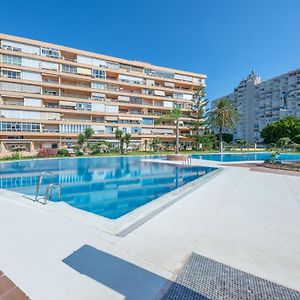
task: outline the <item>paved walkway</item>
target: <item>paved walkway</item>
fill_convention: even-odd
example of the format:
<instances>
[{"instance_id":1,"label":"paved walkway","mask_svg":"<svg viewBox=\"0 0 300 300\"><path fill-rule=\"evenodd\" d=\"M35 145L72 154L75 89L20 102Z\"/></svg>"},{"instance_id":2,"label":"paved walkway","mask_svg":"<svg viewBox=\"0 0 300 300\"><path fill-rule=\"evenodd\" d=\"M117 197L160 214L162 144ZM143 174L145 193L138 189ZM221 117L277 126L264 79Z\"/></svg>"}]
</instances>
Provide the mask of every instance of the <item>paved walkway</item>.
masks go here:
<instances>
[{"instance_id":1,"label":"paved walkway","mask_svg":"<svg viewBox=\"0 0 300 300\"><path fill-rule=\"evenodd\" d=\"M296 290L300 290L300 182L299 177L272 174L250 171L246 168L228 167L218 176L151 219L123 238L110 235L82 222L77 222L64 216L56 214L45 206L39 206L11 192L0 190L0 226L1 230L0 267L32 300L62 299L157 299L158 295L170 279L174 279L192 252L205 256L235 268Z\"/></svg>"},{"instance_id":2,"label":"paved walkway","mask_svg":"<svg viewBox=\"0 0 300 300\"><path fill-rule=\"evenodd\" d=\"M0 300L29 300L29 299L22 290L15 285L1 270L0 273Z\"/></svg>"}]
</instances>

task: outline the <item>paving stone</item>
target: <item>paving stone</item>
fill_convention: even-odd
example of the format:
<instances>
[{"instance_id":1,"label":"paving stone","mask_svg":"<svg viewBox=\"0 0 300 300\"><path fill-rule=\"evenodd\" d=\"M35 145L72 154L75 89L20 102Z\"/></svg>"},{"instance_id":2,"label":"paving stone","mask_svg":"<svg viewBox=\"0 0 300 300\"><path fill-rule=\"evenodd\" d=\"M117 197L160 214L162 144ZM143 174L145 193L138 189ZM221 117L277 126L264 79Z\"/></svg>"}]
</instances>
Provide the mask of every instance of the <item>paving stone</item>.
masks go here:
<instances>
[{"instance_id":1,"label":"paving stone","mask_svg":"<svg viewBox=\"0 0 300 300\"><path fill-rule=\"evenodd\" d=\"M188 260L182 269L177 278L171 285L161 300L174 300L178 299L183 300L272 300L300 300L300 292L288 288L231 267L203 256L193 253Z\"/></svg>"}]
</instances>

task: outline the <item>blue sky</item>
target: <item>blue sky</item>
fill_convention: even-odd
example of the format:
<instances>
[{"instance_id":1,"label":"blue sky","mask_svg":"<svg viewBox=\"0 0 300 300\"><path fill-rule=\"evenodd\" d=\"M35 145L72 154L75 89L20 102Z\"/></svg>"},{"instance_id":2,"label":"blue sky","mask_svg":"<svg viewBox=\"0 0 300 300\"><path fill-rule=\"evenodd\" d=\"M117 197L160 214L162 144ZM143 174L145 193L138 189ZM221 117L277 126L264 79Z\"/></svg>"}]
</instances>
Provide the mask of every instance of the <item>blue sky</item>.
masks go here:
<instances>
[{"instance_id":1,"label":"blue sky","mask_svg":"<svg viewBox=\"0 0 300 300\"><path fill-rule=\"evenodd\" d=\"M207 74L207 94L209 99L221 96L232 91L239 81L252 70L256 71L264 80L300 66L300 17L300 0L152 0L147 1L143 0L55 1L1 1L0 32L50 42L124 58L149 62L154 64Z\"/></svg>"}]
</instances>

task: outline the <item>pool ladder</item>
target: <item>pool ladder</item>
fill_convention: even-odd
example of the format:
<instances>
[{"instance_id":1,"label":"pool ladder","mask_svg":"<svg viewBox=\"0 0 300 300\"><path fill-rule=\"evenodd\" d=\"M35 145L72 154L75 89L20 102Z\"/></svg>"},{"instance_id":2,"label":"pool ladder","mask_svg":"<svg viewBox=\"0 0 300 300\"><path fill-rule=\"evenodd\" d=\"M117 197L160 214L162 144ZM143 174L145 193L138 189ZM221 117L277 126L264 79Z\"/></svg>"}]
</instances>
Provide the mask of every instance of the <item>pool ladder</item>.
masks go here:
<instances>
[{"instance_id":1,"label":"pool ladder","mask_svg":"<svg viewBox=\"0 0 300 300\"><path fill-rule=\"evenodd\" d=\"M61 197L61 190L62 188L60 184L58 183L53 183L54 175L53 173L49 171L45 171L40 174L39 177L36 189L36 193L34 201L38 201L38 199L40 188L42 184L42 181L43 177L47 176L50 177L50 184L47 186L46 191L44 198L44 201L42 202L44 205L48 203L46 202L51 199L53 191L53 188L58 188L58 198L60 201Z\"/></svg>"}]
</instances>

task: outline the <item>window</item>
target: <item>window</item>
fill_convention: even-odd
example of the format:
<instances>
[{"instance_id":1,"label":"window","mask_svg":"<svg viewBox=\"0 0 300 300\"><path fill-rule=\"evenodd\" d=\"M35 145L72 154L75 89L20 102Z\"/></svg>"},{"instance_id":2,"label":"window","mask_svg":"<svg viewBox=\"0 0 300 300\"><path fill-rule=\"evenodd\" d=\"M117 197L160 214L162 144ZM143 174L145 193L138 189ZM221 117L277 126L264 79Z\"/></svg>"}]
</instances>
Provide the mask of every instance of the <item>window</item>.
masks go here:
<instances>
[{"instance_id":1,"label":"window","mask_svg":"<svg viewBox=\"0 0 300 300\"><path fill-rule=\"evenodd\" d=\"M44 56L55 58L59 58L59 50L51 48L46 47L42 47L42 50L41 55Z\"/></svg>"},{"instance_id":2,"label":"window","mask_svg":"<svg viewBox=\"0 0 300 300\"><path fill-rule=\"evenodd\" d=\"M59 127L59 132L64 133L82 133L85 129L91 127L87 125L70 124L60 124Z\"/></svg>"},{"instance_id":3,"label":"window","mask_svg":"<svg viewBox=\"0 0 300 300\"><path fill-rule=\"evenodd\" d=\"M17 51L21 52L23 50L19 47L17 47L10 45L3 44L2 47L4 49L8 50Z\"/></svg>"},{"instance_id":4,"label":"window","mask_svg":"<svg viewBox=\"0 0 300 300\"><path fill-rule=\"evenodd\" d=\"M2 62L8 64L17 65L21 65L22 63L22 58L18 56L4 55L2 55Z\"/></svg>"},{"instance_id":5,"label":"window","mask_svg":"<svg viewBox=\"0 0 300 300\"><path fill-rule=\"evenodd\" d=\"M100 70L94 69L92 71L92 76L96 78L100 78L105 79L106 77L106 72L104 70Z\"/></svg>"},{"instance_id":6,"label":"window","mask_svg":"<svg viewBox=\"0 0 300 300\"><path fill-rule=\"evenodd\" d=\"M107 64L107 68L114 69L119 69L120 67L121 66L117 63L112 62L108 61Z\"/></svg>"},{"instance_id":7,"label":"window","mask_svg":"<svg viewBox=\"0 0 300 300\"><path fill-rule=\"evenodd\" d=\"M181 99L183 99L183 94L179 93L174 93L174 98Z\"/></svg>"},{"instance_id":8,"label":"window","mask_svg":"<svg viewBox=\"0 0 300 300\"><path fill-rule=\"evenodd\" d=\"M82 110L91 111L91 107L92 107L91 103L83 103L77 102L76 105L76 110Z\"/></svg>"},{"instance_id":9,"label":"window","mask_svg":"<svg viewBox=\"0 0 300 300\"><path fill-rule=\"evenodd\" d=\"M142 124L149 125L153 125L154 124L153 119L147 118L143 118L142 120Z\"/></svg>"},{"instance_id":10,"label":"window","mask_svg":"<svg viewBox=\"0 0 300 300\"><path fill-rule=\"evenodd\" d=\"M131 132L136 134L141 132L141 128L137 127L132 127Z\"/></svg>"},{"instance_id":11,"label":"window","mask_svg":"<svg viewBox=\"0 0 300 300\"><path fill-rule=\"evenodd\" d=\"M77 73L77 68L74 66L62 64L62 72L70 73L75 74Z\"/></svg>"},{"instance_id":12,"label":"window","mask_svg":"<svg viewBox=\"0 0 300 300\"><path fill-rule=\"evenodd\" d=\"M148 75L153 76L164 78L167 78L174 79L175 74L170 72L165 71L157 70L146 68L144 69L144 73Z\"/></svg>"},{"instance_id":13,"label":"window","mask_svg":"<svg viewBox=\"0 0 300 300\"><path fill-rule=\"evenodd\" d=\"M147 89L143 89L142 92L143 94L150 95L153 93L152 90Z\"/></svg>"},{"instance_id":14,"label":"window","mask_svg":"<svg viewBox=\"0 0 300 300\"><path fill-rule=\"evenodd\" d=\"M106 84L105 83L97 82L92 82L92 88L95 89L105 89L106 88Z\"/></svg>"},{"instance_id":15,"label":"window","mask_svg":"<svg viewBox=\"0 0 300 300\"><path fill-rule=\"evenodd\" d=\"M2 76L8 78L20 79L20 76L21 72L19 71L3 70L2 71Z\"/></svg>"},{"instance_id":16,"label":"window","mask_svg":"<svg viewBox=\"0 0 300 300\"><path fill-rule=\"evenodd\" d=\"M41 130L41 124L39 123L32 123L14 122L1 122L1 131L9 131L13 132L17 131L36 132L40 132Z\"/></svg>"},{"instance_id":17,"label":"window","mask_svg":"<svg viewBox=\"0 0 300 300\"><path fill-rule=\"evenodd\" d=\"M130 76L123 75L119 75L119 80L125 82L129 82L135 84L144 84L145 82L145 80L143 78Z\"/></svg>"}]
</instances>

